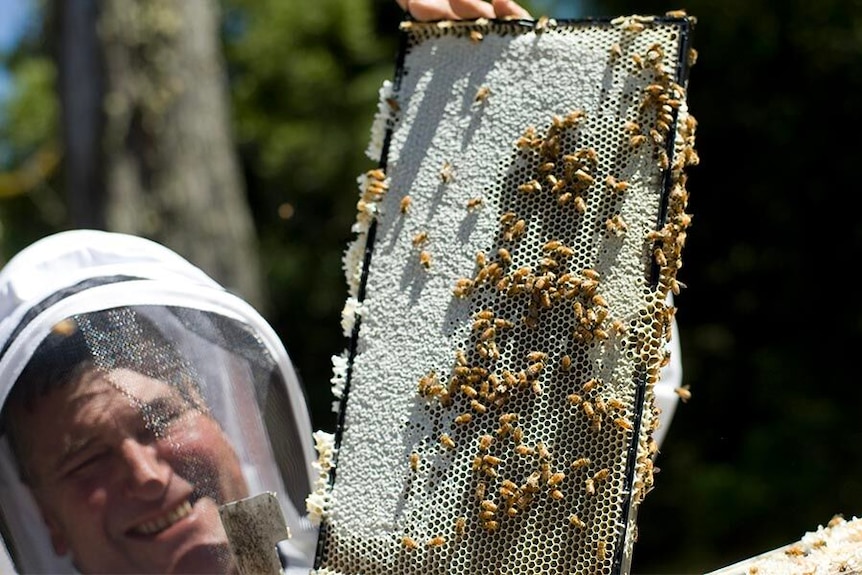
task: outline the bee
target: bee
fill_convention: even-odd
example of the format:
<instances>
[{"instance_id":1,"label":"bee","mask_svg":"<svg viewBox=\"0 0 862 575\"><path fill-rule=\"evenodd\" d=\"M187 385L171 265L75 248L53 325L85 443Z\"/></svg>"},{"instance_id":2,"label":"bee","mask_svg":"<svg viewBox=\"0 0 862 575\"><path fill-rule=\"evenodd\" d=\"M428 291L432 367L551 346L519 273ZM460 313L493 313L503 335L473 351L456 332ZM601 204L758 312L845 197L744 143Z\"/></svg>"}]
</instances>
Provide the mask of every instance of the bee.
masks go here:
<instances>
[{"instance_id":1,"label":"bee","mask_svg":"<svg viewBox=\"0 0 862 575\"><path fill-rule=\"evenodd\" d=\"M443 183L449 183L453 181L454 177L454 167L449 161L445 161L439 173L439 177Z\"/></svg>"},{"instance_id":2,"label":"bee","mask_svg":"<svg viewBox=\"0 0 862 575\"><path fill-rule=\"evenodd\" d=\"M595 495L595 483L594 479L590 478L589 478L585 480L585 489L588 495Z\"/></svg>"},{"instance_id":3,"label":"bee","mask_svg":"<svg viewBox=\"0 0 862 575\"><path fill-rule=\"evenodd\" d=\"M596 282L600 280L601 277L599 272L592 268L585 268L581 270L581 274L585 277Z\"/></svg>"},{"instance_id":4,"label":"bee","mask_svg":"<svg viewBox=\"0 0 862 575\"><path fill-rule=\"evenodd\" d=\"M550 19L547 15L542 15L536 22L534 28L536 33L540 33L547 29L550 23Z\"/></svg>"},{"instance_id":5,"label":"bee","mask_svg":"<svg viewBox=\"0 0 862 575\"><path fill-rule=\"evenodd\" d=\"M524 219L520 219L514 223L511 229L511 237L516 238L520 237L524 232L526 227L526 223Z\"/></svg>"},{"instance_id":6,"label":"bee","mask_svg":"<svg viewBox=\"0 0 862 575\"><path fill-rule=\"evenodd\" d=\"M547 481L547 485L551 486L555 486L562 482L565 478L565 473L560 471L555 473L549 477Z\"/></svg>"},{"instance_id":7,"label":"bee","mask_svg":"<svg viewBox=\"0 0 862 575\"><path fill-rule=\"evenodd\" d=\"M617 214L605 221L605 226L608 232L618 237L622 236L627 230L627 225L619 214Z\"/></svg>"},{"instance_id":8,"label":"bee","mask_svg":"<svg viewBox=\"0 0 862 575\"><path fill-rule=\"evenodd\" d=\"M487 406L486 406L474 398L470 403L471 408L478 413L483 414L487 411Z\"/></svg>"},{"instance_id":9,"label":"bee","mask_svg":"<svg viewBox=\"0 0 862 575\"><path fill-rule=\"evenodd\" d=\"M518 420L518 414L514 413L505 413L499 416L499 420L501 424L514 422Z\"/></svg>"},{"instance_id":10,"label":"bee","mask_svg":"<svg viewBox=\"0 0 862 575\"><path fill-rule=\"evenodd\" d=\"M492 520L496 517L496 513L491 511L484 510L479 512L479 518L484 521Z\"/></svg>"},{"instance_id":11,"label":"bee","mask_svg":"<svg viewBox=\"0 0 862 575\"><path fill-rule=\"evenodd\" d=\"M556 165L552 162L543 162L538 168L538 172L546 174L553 171ZM551 180L552 185L556 180Z\"/></svg>"},{"instance_id":12,"label":"bee","mask_svg":"<svg viewBox=\"0 0 862 575\"><path fill-rule=\"evenodd\" d=\"M574 203L576 211L581 214L585 213L587 208L584 200L582 196L574 196Z\"/></svg>"},{"instance_id":13,"label":"bee","mask_svg":"<svg viewBox=\"0 0 862 575\"><path fill-rule=\"evenodd\" d=\"M572 405L577 405L581 403L583 401L581 396L577 394L572 393L567 396L567 401Z\"/></svg>"},{"instance_id":14,"label":"bee","mask_svg":"<svg viewBox=\"0 0 862 575\"><path fill-rule=\"evenodd\" d=\"M580 529L586 529L586 523L579 518L576 514L571 514L568 519L571 525Z\"/></svg>"},{"instance_id":15,"label":"bee","mask_svg":"<svg viewBox=\"0 0 862 575\"><path fill-rule=\"evenodd\" d=\"M466 530L466 518L462 517L458 517L455 521L455 527L454 525L456 535L463 536Z\"/></svg>"},{"instance_id":16,"label":"bee","mask_svg":"<svg viewBox=\"0 0 862 575\"><path fill-rule=\"evenodd\" d=\"M638 54L632 54L631 58L634 64L636 70L643 70L645 66L644 58Z\"/></svg>"},{"instance_id":17,"label":"bee","mask_svg":"<svg viewBox=\"0 0 862 575\"><path fill-rule=\"evenodd\" d=\"M468 211L476 209L481 206L483 202L482 198L471 198L466 202L466 207Z\"/></svg>"},{"instance_id":18,"label":"bee","mask_svg":"<svg viewBox=\"0 0 862 575\"><path fill-rule=\"evenodd\" d=\"M534 351L527 354L526 359L529 362L540 362L547 358L547 353L538 351Z\"/></svg>"},{"instance_id":19,"label":"bee","mask_svg":"<svg viewBox=\"0 0 862 575\"><path fill-rule=\"evenodd\" d=\"M474 43L478 43L482 41L484 37L482 33L477 30L471 30L470 33L470 41Z\"/></svg>"},{"instance_id":20,"label":"bee","mask_svg":"<svg viewBox=\"0 0 862 575\"><path fill-rule=\"evenodd\" d=\"M625 431L633 431L633 426L631 422L624 418L615 418L613 421L616 426L621 429Z\"/></svg>"},{"instance_id":21,"label":"bee","mask_svg":"<svg viewBox=\"0 0 862 575\"><path fill-rule=\"evenodd\" d=\"M386 178L384 170L377 168L379 169L372 169L365 173L370 178L380 181L382 181Z\"/></svg>"},{"instance_id":22,"label":"bee","mask_svg":"<svg viewBox=\"0 0 862 575\"><path fill-rule=\"evenodd\" d=\"M499 525L498 521L490 520L492 521L486 521L482 523L483 528L490 532L496 531L499 527Z\"/></svg>"},{"instance_id":23,"label":"bee","mask_svg":"<svg viewBox=\"0 0 862 575\"><path fill-rule=\"evenodd\" d=\"M649 62L654 65L658 63L664 56L664 51L660 44L656 43L651 45L648 49L646 55Z\"/></svg>"},{"instance_id":24,"label":"bee","mask_svg":"<svg viewBox=\"0 0 862 575\"><path fill-rule=\"evenodd\" d=\"M492 327L488 327L487 329L483 330L480 336L480 341L487 341L493 339L496 335L496 328Z\"/></svg>"},{"instance_id":25,"label":"bee","mask_svg":"<svg viewBox=\"0 0 862 575\"><path fill-rule=\"evenodd\" d=\"M413 236L412 240L412 244L417 247L427 242L429 237L427 231L420 231Z\"/></svg>"},{"instance_id":26,"label":"bee","mask_svg":"<svg viewBox=\"0 0 862 575\"><path fill-rule=\"evenodd\" d=\"M405 215L409 210L410 206L412 202L412 198L409 196L404 196L400 202L400 212Z\"/></svg>"},{"instance_id":27,"label":"bee","mask_svg":"<svg viewBox=\"0 0 862 575\"><path fill-rule=\"evenodd\" d=\"M447 434L443 433L440 437L440 442L445 448L452 449L456 447L455 441Z\"/></svg>"},{"instance_id":28,"label":"bee","mask_svg":"<svg viewBox=\"0 0 862 575\"><path fill-rule=\"evenodd\" d=\"M424 394L428 393L433 386L437 384L438 380L436 372L432 370L427 374L421 377L418 383L418 390L420 394Z\"/></svg>"},{"instance_id":29,"label":"bee","mask_svg":"<svg viewBox=\"0 0 862 575\"><path fill-rule=\"evenodd\" d=\"M593 405L588 401L583 401L581 404L582 409L587 416L591 418L595 416L595 411Z\"/></svg>"},{"instance_id":30,"label":"bee","mask_svg":"<svg viewBox=\"0 0 862 575\"><path fill-rule=\"evenodd\" d=\"M506 212L500 216L500 220L501 225L506 226L514 222L517 218L517 214L511 212Z\"/></svg>"},{"instance_id":31,"label":"bee","mask_svg":"<svg viewBox=\"0 0 862 575\"><path fill-rule=\"evenodd\" d=\"M698 56L698 53L696 49L690 47L688 55L689 59L689 66L692 66L696 64Z\"/></svg>"},{"instance_id":32,"label":"bee","mask_svg":"<svg viewBox=\"0 0 862 575\"><path fill-rule=\"evenodd\" d=\"M516 146L522 149L533 147L539 142L536 129L534 126L528 126L525 130L522 136L519 137L516 141Z\"/></svg>"},{"instance_id":33,"label":"bee","mask_svg":"<svg viewBox=\"0 0 862 575\"><path fill-rule=\"evenodd\" d=\"M486 451L490 448L494 441L494 436L485 434L479 437L479 449L482 451Z\"/></svg>"},{"instance_id":34,"label":"bee","mask_svg":"<svg viewBox=\"0 0 862 575\"><path fill-rule=\"evenodd\" d=\"M420 457L418 453L412 452L410 456L410 466L413 472L418 470L420 462Z\"/></svg>"},{"instance_id":35,"label":"bee","mask_svg":"<svg viewBox=\"0 0 862 575\"><path fill-rule=\"evenodd\" d=\"M600 381L596 378L591 378L582 385L582 389L584 393L588 393L600 385Z\"/></svg>"},{"instance_id":36,"label":"bee","mask_svg":"<svg viewBox=\"0 0 862 575\"><path fill-rule=\"evenodd\" d=\"M646 136L642 134L637 134L630 137L629 141L630 147L636 148L643 144L646 140Z\"/></svg>"},{"instance_id":37,"label":"bee","mask_svg":"<svg viewBox=\"0 0 862 575\"><path fill-rule=\"evenodd\" d=\"M570 466L574 470L580 469L586 467L588 467L591 463L591 459L583 457L573 461Z\"/></svg>"},{"instance_id":38,"label":"bee","mask_svg":"<svg viewBox=\"0 0 862 575\"><path fill-rule=\"evenodd\" d=\"M67 336L71 335L76 331L77 327L75 322L72 318L68 318L56 323L51 329L51 333L62 336Z\"/></svg>"},{"instance_id":39,"label":"bee","mask_svg":"<svg viewBox=\"0 0 862 575\"><path fill-rule=\"evenodd\" d=\"M525 456L534 455L534 449L524 444L518 444L515 448L515 452L520 455Z\"/></svg>"},{"instance_id":40,"label":"bee","mask_svg":"<svg viewBox=\"0 0 862 575\"><path fill-rule=\"evenodd\" d=\"M607 405L609 408L614 409L621 411L625 409L623 402L616 398L611 398L607 400Z\"/></svg>"},{"instance_id":41,"label":"bee","mask_svg":"<svg viewBox=\"0 0 862 575\"><path fill-rule=\"evenodd\" d=\"M688 385L682 385L684 386L678 387L674 390L684 404L691 398L691 393Z\"/></svg>"},{"instance_id":42,"label":"bee","mask_svg":"<svg viewBox=\"0 0 862 575\"><path fill-rule=\"evenodd\" d=\"M619 180L614 182L611 186L612 189L615 193L620 194L626 191L630 186L629 182L623 180Z\"/></svg>"},{"instance_id":43,"label":"bee","mask_svg":"<svg viewBox=\"0 0 862 575\"><path fill-rule=\"evenodd\" d=\"M427 541L427 547L439 547L444 545L446 541L443 536L437 536L432 538Z\"/></svg>"},{"instance_id":44,"label":"bee","mask_svg":"<svg viewBox=\"0 0 862 575\"><path fill-rule=\"evenodd\" d=\"M537 442L536 447L536 451L541 459L550 459L551 457L550 451L546 447L543 442Z\"/></svg>"},{"instance_id":45,"label":"bee","mask_svg":"<svg viewBox=\"0 0 862 575\"><path fill-rule=\"evenodd\" d=\"M502 459L498 457L491 455L485 454L487 455L482 456L482 460L484 464L488 465L493 466L499 465L502 461Z\"/></svg>"},{"instance_id":46,"label":"bee","mask_svg":"<svg viewBox=\"0 0 862 575\"><path fill-rule=\"evenodd\" d=\"M521 443L523 439L523 429L520 427L515 427L512 431L512 437L513 441L517 444Z\"/></svg>"},{"instance_id":47,"label":"bee","mask_svg":"<svg viewBox=\"0 0 862 575\"><path fill-rule=\"evenodd\" d=\"M460 389L464 394L470 398L474 398L478 395L478 391L470 385L464 383Z\"/></svg>"},{"instance_id":48,"label":"bee","mask_svg":"<svg viewBox=\"0 0 862 575\"><path fill-rule=\"evenodd\" d=\"M683 9L679 9L677 10L672 10L665 12L665 16L669 18L687 18L687 12Z\"/></svg>"},{"instance_id":49,"label":"bee","mask_svg":"<svg viewBox=\"0 0 862 575\"><path fill-rule=\"evenodd\" d=\"M401 545L407 549L414 549L418 548L418 545L414 539L408 536L403 536L401 539Z\"/></svg>"},{"instance_id":50,"label":"bee","mask_svg":"<svg viewBox=\"0 0 862 575\"><path fill-rule=\"evenodd\" d=\"M419 255L419 263L426 269L430 268L431 264L431 260L432 258L431 253L425 250L422 250Z\"/></svg>"},{"instance_id":51,"label":"bee","mask_svg":"<svg viewBox=\"0 0 862 575\"><path fill-rule=\"evenodd\" d=\"M457 424L462 425L468 423L472 420L472 414L468 413L464 413L455 417L454 422Z\"/></svg>"},{"instance_id":52,"label":"bee","mask_svg":"<svg viewBox=\"0 0 862 575\"><path fill-rule=\"evenodd\" d=\"M555 500L559 501L565 498L564 494L561 490L557 489L554 489L550 491L550 497Z\"/></svg>"},{"instance_id":53,"label":"bee","mask_svg":"<svg viewBox=\"0 0 862 575\"><path fill-rule=\"evenodd\" d=\"M481 103L485 101L489 96L491 92L490 88L486 86L481 86L477 91L473 100L477 103Z\"/></svg>"},{"instance_id":54,"label":"bee","mask_svg":"<svg viewBox=\"0 0 862 575\"><path fill-rule=\"evenodd\" d=\"M485 268L487 265L487 257L484 251L480 250L475 253L475 262L479 268ZM484 318L487 319L489 318Z\"/></svg>"},{"instance_id":55,"label":"bee","mask_svg":"<svg viewBox=\"0 0 862 575\"><path fill-rule=\"evenodd\" d=\"M560 361L560 370L564 372L568 372L571 368L572 364L572 358L568 355L563 355Z\"/></svg>"},{"instance_id":56,"label":"bee","mask_svg":"<svg viewBox=\"0 0 862 575\"><path fill-rule=\"evenodd\" d=\"M497 511L498 507L493 501L485 499L481 501L480 506L483 510L492 512L492 513Z\"/></svg>"},{"instance_id":57,"label":"bee","mask_svg":"<svg viewBox=\"0 0 862 575\"><path fill-rule=\"evenodd\" d=\"M596 547L596 557L599 562L602 562L606 560L607 552L606 545L607 547L606 541L602 540L598 540Z\"/></svg>"},{"instance_id":58,"label":"bee","mask_svg":"<svg viewBox=\"0 0 862 575\"><path fill-rule=\"evenodd\" d=\"M518 186L518 191L525 194L528 194L536 192L541 192L542 188L541 184L536 180L531 180L525 183Z\"/></svg>"},{"instance_id":59,"label":"bee","mask_svg":"<svg viewBox=\"0 0 862 575\"><path fill-rule=\"evenodd\" d=\"M474 284L474 280L467 278L459 278L456 282L456 284L452 291L453 295L458 298L463 298L468 296L472 291Z\"/></svg>"},{"instance_id":60,"label":"bee","mask_svg":"<svg viewBox=\"0 0 862 575\"><path fill-rule=\"evenodd\" d=\"M594 473L593 479L595 483L606 481L610 475L610 471L608 468L604 468Z\"/></svg>"}]
</instances>

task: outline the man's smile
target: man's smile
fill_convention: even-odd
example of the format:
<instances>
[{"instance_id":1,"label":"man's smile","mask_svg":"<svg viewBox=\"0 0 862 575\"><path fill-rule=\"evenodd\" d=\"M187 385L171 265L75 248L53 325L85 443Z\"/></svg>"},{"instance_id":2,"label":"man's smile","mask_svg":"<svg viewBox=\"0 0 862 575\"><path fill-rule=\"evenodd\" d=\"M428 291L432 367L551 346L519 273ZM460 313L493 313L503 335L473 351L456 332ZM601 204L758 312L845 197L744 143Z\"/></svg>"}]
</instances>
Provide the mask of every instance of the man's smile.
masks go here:
<instances>
[{"instance_id":1,"label":"man's smile","mask_svg":"<svg viewBox=\"0 0 862 575\"><path fill-rule=\"evenodd\" d=\"M190 514L192 510L192 505L187 499L176 507L160 516L150 520L145 521L130 529L130 533L136 535L151 535L164 530Z\"/></svg>"}]
</instances>

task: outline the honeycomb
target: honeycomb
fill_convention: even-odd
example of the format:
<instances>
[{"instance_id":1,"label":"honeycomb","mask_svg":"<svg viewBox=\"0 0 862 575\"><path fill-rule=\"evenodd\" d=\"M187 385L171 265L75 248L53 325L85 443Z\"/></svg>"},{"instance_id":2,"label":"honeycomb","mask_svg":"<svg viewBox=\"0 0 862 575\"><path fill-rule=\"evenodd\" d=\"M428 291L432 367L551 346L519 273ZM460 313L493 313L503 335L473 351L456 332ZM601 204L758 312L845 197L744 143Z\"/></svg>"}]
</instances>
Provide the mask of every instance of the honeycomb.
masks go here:
<instances>
[{"instance_id":1,"label":"honeycomb","mask_svg":"<svg viewBox=\"0 0 862 575\"><path fill-rule=\"evenodd\" d=\"M320 480L307 505L321 528L314 574L519 574L628 572L636 533L636 510L652 487L658 414L652 390L666 361L674 307L667 302L682 287L677 278L688 225L686 168L698 162L694 147L695 121L687 109L686 84L695 53L689 44L695 19L680 12L658 17L633 16L607 20L561 21L556 20L405 22L395 79L383 85L369 156L379 155L379 167L360 175L355 237L343 258L349 293L342 319L349 347L334 362L332 385L340 420L334 436L317 435Z\"/></svg>"},{"instance_id":2,"label":"honeycomb","mask_svg":"<svg viewBox=\"0 0 862 575\"><path fill-rule=\"evenodd\" d=\"M813 531L806 532L799 541L792 543L709 573L704 575L825 575L856 574L862 572L862 518L854 517L847 521L840 514L832 517L826 525L820 525Z\"/></svg>"}]
</instances>

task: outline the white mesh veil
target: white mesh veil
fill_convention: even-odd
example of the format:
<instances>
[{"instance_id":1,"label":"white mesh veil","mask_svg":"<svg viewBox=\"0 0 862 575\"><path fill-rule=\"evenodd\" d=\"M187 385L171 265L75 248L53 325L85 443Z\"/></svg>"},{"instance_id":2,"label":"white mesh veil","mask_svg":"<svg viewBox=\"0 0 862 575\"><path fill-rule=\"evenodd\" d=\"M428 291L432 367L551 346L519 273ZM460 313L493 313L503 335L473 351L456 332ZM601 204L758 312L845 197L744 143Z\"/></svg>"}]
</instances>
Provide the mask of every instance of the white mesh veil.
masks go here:
<instances>
[{"instance_id":1,"label":"white mesh veil","mask_svg":"<svg viewBox=\"0 0 862 575\"><path fill-rule=\"evenodd\" d=\"M26 402L28 394L37 400L41 390L12 389L17 380L27 386L50 378L30 374L58 373L82 359L58 355L58 350L76 350L121 391L127 389L123 369L142 373L168 385L190 405L196 405L218 423L236 454L246 490L232 491L251 495L267 491L276 492L292 535L287 547L294 560L309 566L317 533L301 511L311 486L312 462L311 428L303 393L286 351L271 327L252 307L228 292L194 266L166 248L143 238L79 229L50 236L22 251L0 271L0 399L5 407L10 397ZM22 483L5 428L0 447L0 500L4 543L19 572L76 572L68 556L56 557L30 492ZM191 501L216 494L204 475L190 479L196 490ZM141 413L148 426L159 427L161 414L142 402ZM131 405L139 401L130 393Z\"/></svg>"}]
</instances>

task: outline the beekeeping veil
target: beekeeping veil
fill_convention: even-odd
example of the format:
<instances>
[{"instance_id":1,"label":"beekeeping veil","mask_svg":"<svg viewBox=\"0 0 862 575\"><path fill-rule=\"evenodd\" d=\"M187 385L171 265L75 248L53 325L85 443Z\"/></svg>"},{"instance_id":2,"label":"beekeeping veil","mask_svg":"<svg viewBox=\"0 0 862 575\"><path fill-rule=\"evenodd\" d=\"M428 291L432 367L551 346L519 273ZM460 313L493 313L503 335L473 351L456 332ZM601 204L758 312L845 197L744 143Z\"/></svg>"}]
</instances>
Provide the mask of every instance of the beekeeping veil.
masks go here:
<instances>
[{"instance_id":1,"label":"beekeeping veil","mask_svg":"<svg viewBox=\"0 0 862 575\"><path fill-rule=\"evenodd\" d=\"M313 452L310 422L302 390L287 353L273 329L255 310L177 254L154 242L133 236L78 229L44 238L17 254L0 272L0 397L5 409L10 397L33 401L47 390L21 388L38 379L21 376L41 370L59 374L86 359L98 370L129 369L170 384L188 401L205 403L203 409L217 421L236 450L249 494L275 492L293 537L283 545L295 563L310 565L316 533L302 511L311 485ZM19 572L75 572L69 558L55 556L47 532L30 493L23 482L6 427L0 441L0 501L4 545ZM159 413L142 413L145 419L157 420ZM75 349L76 357L69 356L67 349Z\"/></svg>"}]
</instances>

